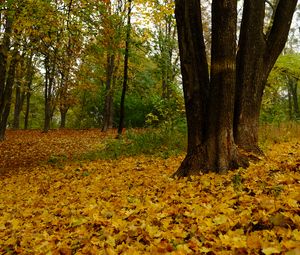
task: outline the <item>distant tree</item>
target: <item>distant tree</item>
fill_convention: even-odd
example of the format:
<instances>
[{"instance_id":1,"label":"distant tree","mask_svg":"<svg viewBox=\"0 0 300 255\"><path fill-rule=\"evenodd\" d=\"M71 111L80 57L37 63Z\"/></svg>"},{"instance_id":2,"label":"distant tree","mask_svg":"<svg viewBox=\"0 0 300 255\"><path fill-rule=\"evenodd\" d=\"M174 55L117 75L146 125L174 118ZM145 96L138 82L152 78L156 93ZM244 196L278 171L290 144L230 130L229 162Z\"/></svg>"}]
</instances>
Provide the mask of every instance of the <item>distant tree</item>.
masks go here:
<instances>
[{"instance_id":1,"label":"distant tree","mask_svg":"<svg viewBox=\"0 0 300 255\"><path fill-rule=\"evenodd\" d=\"M177 24L182 76L188 128L188 149L186 157L174 176L184 176L210 171L222 172L242 166L246 167L249 163L239 152L237 145L244 149L259 153L258 142L258 124L261 101L268 76L278 56L284 47L297 1L280 0L276 8L272 24L268 30L264 33L265 2L260 0L244 0L242 21L238 45L236 45L237 9L237 0L213 0L211 8L212 16L212 39L210 72L209 73L203 32L200 2L196 0L185 1L181 0L175 0L175 13Z\"/></svg>"},{"instance_id":2,"label":"distant tree","mask_svg":"<svg viewBox=\"0 0 300 255\"><path fill-rule=\"evenodd\" d=\"M285 54L280 56L277 61L269 77L268 82L267 95L264 100L263 109L264 117L268 119L267 112L268 110L272 112L275 111L275 113L280 111L284 113L281 120L285 119L290 120L300 119L299 102L299 98L300 92L298 87L300 79L300 54ZM273 117L271 113L270 119L272 120ZM272 104L268 104L268 102L272 102Z\"/></svg>"},{"instance_id":3,"label":"distant tree","mask_svg":"<svg viewBox=\"0 0 300 255\"><path fill-rule=\"evenodd\" d=\"M127 23L126 36L125 45L124 64L124 69L123 82L121 98L120 107L120 116L118 128L118 135L121 135L123 131L125 119L125 99L128 83L128 79L129 51L131 36L131 18L132 4L132 0L129 0L128 3L129 4L127 14Z\"/></svg>"}]
</instances>

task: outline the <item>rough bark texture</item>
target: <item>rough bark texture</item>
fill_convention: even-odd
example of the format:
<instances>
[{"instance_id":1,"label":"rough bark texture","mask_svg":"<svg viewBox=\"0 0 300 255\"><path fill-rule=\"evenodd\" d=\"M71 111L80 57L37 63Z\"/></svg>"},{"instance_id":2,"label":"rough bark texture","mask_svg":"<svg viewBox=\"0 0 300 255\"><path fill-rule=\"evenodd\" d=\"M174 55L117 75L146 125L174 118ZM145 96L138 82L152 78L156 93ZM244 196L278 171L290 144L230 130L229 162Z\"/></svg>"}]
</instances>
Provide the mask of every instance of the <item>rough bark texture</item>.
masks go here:
<instances>
[{"instance_id":1,"label":"rough bark texture","mask_svg":"<svg viewBox=\"0 0 300 255\"><path fill-rule=\"evenodd\" d=\"M255 153L262 154L262 152L258 146L258 138L259 116L263 94L268 76L278 57L284 47L288 34L292 18L298 0L280 0L273 16L274 20L268 34L264 35L264 25L265 5L264 1L256 0L245 0L244 5L237 57L237 76L235 106L234 129L234 137L237 145L244 149Z\"/></svg>"},{"instance_id":2,"label":"rough bark texture","mask_svg":"<svg viewBox=\"0 0 300 255\"><path fill-rule=\"evenodd\" d=\"M181 64L188 128L188 150L187 155L178 170L174 175L177 176L187 176L191 174L195 174L201 171L206 172L212 170L218 172L223 172L229 169L237 168L245 163L241 160L234 142L233 135L233 116L235 83L236 19L236 1L232 0L222 1L215 0L212 5L213 14L212 19L212 50L211 79L209 84L208 66L206 59L206 55L201 23L201 14L199 1L176 1L176 15L178 30L178 36L181 60Z\"/></svg>"},{"instance_id":3,"label":"rough bark texture","mask_svg":"<svg viewBox=\"0 0 300 255\"><path fill-rule=\"evenodd\" d=\"M208 70L201 21L201 14L200 1L194 0L189 1L175 0L175 13L177 25L182 77L188 129L188 148L186 157L174 176L182 177L209 171L224 172L230 169L248 166L248 160L239 153L236 143L243 148L260 153L257 143L258 121L260 108L263 92L268 75L283 47L286 40L292 16L297 0L288 1L279 0L275 14L273 24L267 36L263 34L265 2L258 0L244 0L244 10L237 57L236 54L236 36L237 0L212 0L212 41L210 81Z\"/></svg>"},{"instance_id":4,"label":"rough bark texture","mask_svg":"<svg viewBox=\"0 0 300 255\"><path fill-rule=\"evenodd\" d=\"M236 65L235 61L236 53L236 36L237 10L236 1L232 0L216 0L212 2L212 39L211 62L211 72L209 102L208 116L209 124L207 131L208 163L208 168L220 172L224 172L229 169L234 169L239 167L242 162L238 153L233 136L233 120L236 74Z\"/></svg>"},{"instance_id":5,"label":"rough bark texture","mask_svg":"<svg viewBox=\"0 0 300 255\"><path fill-rule=\"evenodd\" d=\"M184 97L188 130L188 142L187 155L174 175L179 177L197 173L205 167L204 159L207 155L207 152L203 146L205 130L206 128L206 111L209 89L209 81L208 66L206 56L202 25L200 2L196 0L187 1L181 0L177 0L175 3L175 14L177 23L178 39L181 64L181 69L183 84Z\"/></svg>"}]
</instances>

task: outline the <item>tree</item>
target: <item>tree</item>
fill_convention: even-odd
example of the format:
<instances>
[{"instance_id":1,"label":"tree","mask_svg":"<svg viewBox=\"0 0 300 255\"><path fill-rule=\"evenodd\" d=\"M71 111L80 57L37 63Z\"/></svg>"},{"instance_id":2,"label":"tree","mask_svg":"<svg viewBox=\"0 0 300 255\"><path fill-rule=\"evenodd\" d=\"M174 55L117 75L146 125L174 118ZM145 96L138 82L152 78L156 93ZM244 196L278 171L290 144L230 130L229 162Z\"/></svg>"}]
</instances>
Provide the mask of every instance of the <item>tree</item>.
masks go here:
<instances>
[{"instance_id":1,"label":"tree","mask_svg":"<svg viewBox=\"0 0 300 255\"><path fill-rule=\"evenodd\" d=\"M104 132L113 127L114 103L114 92L115 88L116 76L119 66L119 49L121 46L121 35L123 24L123 2L119 0L116 3L116 10L114 10L112 1L108 1L105 5L105 10L102 15L102 21L103 29L102 31L105 36L102 38L106 41L102 43L106 50L107 66L106 64L105 99L103 113L103 123L102 130Z\"/></svg>"},{"instance_id":2,"label":"tree","mask_svg":"<svg viewBox=\"0 0 300 255\"><path fill-rule=\"evenodd\" d=\"M257 153L262 153L258 146L258 138L259 116L262 99L268 76L278 57L285 45L294 12L297 4L297 0L286 1L278 0L271 24L266 32L264 33L265 2L259 0L251 1L244 1L244 2L244 7L239 42L237 56L237 81L234 124L234 134L236 143L241 147L249 151Z\"/></svg>"},{"instance_id":3,"label":"tree","mask_svg":"<svg viewBox=\"0 0 300 255\"><path fill-rule=\"evenodd\" d=\"M127 22L127 27L125 45L124 64L124 71L123 82L121 98L120 107L120 117L118 129L118 135L120 136L122 133L124 127L125 111L125 97L128 84L128 68L129 52L131 33L131 14L132 4L132 0L128 0L129 7L128 5Z\"/></svg>"},{"instance_id":4,"label":"tree","mask_svg":"<svg viewBox=\"0 0 300 255\"><path fill-rule=\"evenodd\" d=\"M295 120L300 119L299 102L299 98L298 85L300 78L300 54L285 54L280 56L277 61L268 79L268 86L266 90L268 97L264 97L263 111L264 115L263 117L267 120L273 120L275 114L277 115L277 118L280 117L287 120Z\"/></svg>"},{"instance_id":5,"label":"tree","mask_svg":"<svg viewBox=\"0 0 300 255\"><path fill-rule=\"evenodd\" d=\"M212 16L212 38L210 71L209 73L203 32L200 2L196 0L187 1L181 0L175 0L175 13L177 24L179 46L188 131L188 145L187 154L174 176L185 176L209 171L224 172L230 169L248 166L248 161L239 151L237 145L245 149L257 152L257 144L258 122L260 106L264 89L268 75L272 68L286 41L293 13L297 4L297 0L286 1L282 0L278 2L271 29L264 34L264 28L265 2L258 0L244 0L243 14L238 48L236 42L237 12L237 0L213 0L211 8Z\"/></svg>"},{"instance_id":6,"label":"tree","mask_svg":"<svg viewBox=\"0 0 300 255\"><path fill-rule=\"evenodd\" d=\"M5 11L3 19L3 27L1 24L0 28L4 30L3 38L0 42L0 141L4 140L8 117L9 115L11 103L12 93L15 76L15 71L17 63L18 55L17 49L11 50L12 46L12 42L13 24L15 16L13 10L12 3L8 2L6 7L5 5L1 6Z\"/></svg>"}]
</instances>

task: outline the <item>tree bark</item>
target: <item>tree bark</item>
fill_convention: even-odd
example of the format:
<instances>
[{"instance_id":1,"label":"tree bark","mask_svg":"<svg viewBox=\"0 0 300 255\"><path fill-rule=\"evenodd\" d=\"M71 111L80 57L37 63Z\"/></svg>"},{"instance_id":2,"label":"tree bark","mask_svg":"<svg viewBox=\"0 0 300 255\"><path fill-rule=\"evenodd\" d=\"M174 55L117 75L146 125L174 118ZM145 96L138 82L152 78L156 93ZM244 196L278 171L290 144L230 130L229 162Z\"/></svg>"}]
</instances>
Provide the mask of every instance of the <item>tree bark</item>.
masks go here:
<instances>
[{"instance_id":1,"label":"tree bark","mask_svg":"<svg viewBox=\"0 0 300 255\"><path fill-rule=\"evenodd\" d=\"M4 94L5 101L4 105L3 110L0 117L1 118L0 125L0 141L2 141L5 139L5 135L7 124L8 117L10 112L11 105L12 93L15 77L15 68L16 70L18 51L14 50L13 54L12 59L10 62L9 70L7 76L5 89Z\"/></svg>"},{"instance_id":2,"label":"tree bark","mask_svg":"<svg viewBox=\"0 0 300 255\"><path fill-rule=\"evenodd\" d=\"M197 0L183 1L185 0L175 0L175 13L177 24L179 50L181 62L181 70L183 83L184 99L185 103L188 132L188 143L187 154L184 160L174 176L187 176L194 173L198 173L203 165L203 157L206 157L203 145L206 128L206 108L208 100L209 86L209 78L204 39L203 34L201 13L200 2Z\"/></svg>"},{"instance_id":3,"label":"tree bark","mask_svg":"<svg viewBox=\"0 0 300 255\"><path fill-rule=\"evenodd\" d=\"M28 128L29 118L30 108L30 104L31 92L30 90L26 92L26 107L24 119L24 130L27 130Z\"/></svg>"},{"instance_id":4,"label":"tree bark","mask_svg":"<svg viewBox=\"0 0 300 255\"><path fill-rule=\"evenodd\" d=\"M29 117L30 109L31 90L31 89L34 73L33 67L32 64L33 54L31 51L29 58L27 62L27 66L26 83L26 106L24 120L24 130L27 130L28 128Z\"/></svg>"},{"instance_id":5,"label":"tree bark","mask_svg":"<svg viewBox=\"0 0 300 255\"><path fill-rule=\"evenodd\" d=\"M284 47L288 34L292 18L297 2L297 0L289 0L291 1L279 0L274 16L273 24L267 34L264 34L264 25L265 5L264 1L256 0L245 0L244 5L237 57L237 75L234 122L234 136L236 144L244 149L259 154L263 154L258 145L258 134L260 107L268 76L278 57Z\"/></svg>"},{"instance_id":6,"label":"tree bark","mask_svg":"<svg viewBox=\"0 0 300 255\"><path fill-rule=\"evenodd\" d=\"M295 78L288 78L288 91L290 114L290 119L300 119L300 115L298 99L298 95L297 90L298 86L297 81Z\"/></svg>"},{"instance_id":7,"label":"tree bark","mask_svg":"<svg viewBox=\"0 0 300 255\"><path fill-rule=\"evenodd\" d=\"M224 172L230 169L235 169L246 164L238 153L233 136L233 126L236 73L236 36L237 14L237 2L234 0L216 0L212 2L212 39L211 62L211 72L209 102L208 116L207 143L208 153L207 157L208 164L207 169L212 169L218 172Z\"/></svg>"},{"instance_id":8,"label":"tree bark","mask_svg":"<svg viewBox=\"0 0 300 255\"><path fill-rule=\"evenodd\" d=\"M14 110L13 129L15 129L16 130L20 128L20 115L22 111L25 95L24 89L21 81L23 77L23 74L21 69L24 62L24 56L21 56L20 64L18 66L16 70L16 83L15 88L16 86L15 93L15 101Z\"/></svg>"},{"instance_id":9,"label":"tree bark","mask_svg":"<svg viewBox=\"0 0 300 255\"><path fill-rule=\"evenodd\" d=\"M113 125L113 89L112 85L113 77L115 66L115 55L110 53L106 53L108 54L107 58L106 79L106 86L105 101L104 105L103 122L102 132L106 132L108 129L112 129Z\"/></svg>"},{"instance_id":10,"label":"tree bark","mask_svg":"<svg viewBox=\"0 0 300 255\"><path fill-rule=\"evenodd\" d=\"M248 159L239 152L236 142L243 148L258 151L257 138L259 113L263 92L268 75L283 47L286 40L292 16L297 0L288 1L280 0L274 15L273 25L268 35L263 35L264 19L264 1L256 0L245 0L243 17L237 56L236 55L236 36L237 0L212 0L212 42L210 80L209 78L201 18L200 1L194 0L189 1L175 0L175 13L177 24L179 46L188 131L188 146L187 155L179 168L173 176L181 177L211 171L222 173L228 170L248 166Z\"/></svg>"},{"instance_id":11,"label":"tree bark","mask_svg":"<svg viewBox=\"0 0 300 255\"><path fill-rule=\"evenodd\" d=\"M45 105L44 112L44 125L43 132L47 133L50 129L51 125L51 122L53 115L55 107L54 102L54 96L53 92L54 88L55 76L54 78L56 67L56 54L54 54L54 58L53 62L50 62L50 60L49 56L45 56L45 72L46 70L45 77L45 83L44 96L45 102L44 107Z\"/></svg>"},{"instance_id":12,"label":"tree bark","mask_svg":"<svg viewBox=\"0 0 300 255\"><path fill-rule=\"evenodd\" d=\"M124 73L122 90L120 106L120 116L118 130L119 137L122 133L124 128L125 116L125 100L126 92L128 84L128 70L129 50L130 45L131 29L131 11L132 5L131 7L132 0L129 0L128 3L129 3L127 17L127 25L126 38L125 47L124 66Z\"/></svg>"},{"instance_id":13,"label":"tree bark","mask_svg":"<svg viewBox=\"0 0 300 255\"><path fill-rule=\"evenodd\" d=\"M12 29L13 19L10 12L5 15L5 29L2 42L0 45L0 141L4 140L8 117L10 109L12 88L14 77L13 78L16 61L16 56L17 52L13 53L13 57L10 64L9 70L7 75L8 65L8 58L10 49L11 39L11 35Z\"/></svg>"}]
</instances>

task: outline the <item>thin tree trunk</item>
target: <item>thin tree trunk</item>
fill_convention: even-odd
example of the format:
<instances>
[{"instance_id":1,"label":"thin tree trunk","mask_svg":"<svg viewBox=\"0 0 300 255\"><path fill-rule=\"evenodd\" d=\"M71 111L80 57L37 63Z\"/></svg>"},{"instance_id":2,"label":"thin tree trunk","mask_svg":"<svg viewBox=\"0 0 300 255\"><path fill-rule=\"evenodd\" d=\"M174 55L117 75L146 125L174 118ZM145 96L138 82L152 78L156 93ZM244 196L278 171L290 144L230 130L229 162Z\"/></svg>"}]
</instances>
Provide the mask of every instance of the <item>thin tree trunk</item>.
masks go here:
<instances>
[{"instance_id":1,"label":"thin tree trunk","mask_svg":"<svg viewBox=\"0 0 300 255\"><path fill-rule=\"evenodd\" d=\"M54 78L54 74L56 66L55 60L52 64L50 61L48 57L46 57L45 60L45 67L46 71L45 80L45 89L44 94L45 100L44 119L44 125L43 132L47 133L50 129L52 116L53 116L54 109L53 100L53 94Z\"/></svg>"},{"instance_id":2,"label":"thin tree trunk","mask_svg":"<svg viewBox=\"0 0 300 255\"><path fill-rule=\"evenodd\" d=\"M120 106L120 117L118 129L118 133L119 137L122 134L124 126L125 118L125 99L128 81L128 69L129 49L130 45L131 29L131 8L132 0L129 0L129 3L127 17L127 28L126 37L125 48L124 67L124 75L123 82L121 99Z\"/></svg>"},{"instance_id":3,"label":"thin tree trunk","mask_svg":"<svg viewBox=\"0 0 300 255\"><path fill-rule=\"evenodd\" d=\"M33 53L31 52L30 56L27 62L27 66L26 85L26 106L24 120L24 129L26 130L28 129L28 125L30 109L31 90L31 89L34 73L33 67L32 65Z\"/></svg>"},{"instance_id":4,"label":"thin tree trunk","mask_svg":"<svg viewBox=\"0 0 300 255\"><path fill-rule=\"evenodd\" d=\"M61 119L60 126L61 129L65 128L66 124L66 118L67 112L65 111L60 111L61 115Z\"/></svg>"},{"instance_id":5,"label":"thin tree trunk","mask_svg":"<svg viewBox=\"0 0 300 255\"><path fill-rule=\"evenodd\" d=\"M112 129L113 125L113 88L112 84L113 80L113 76L115 67L115 56L114 54L110 54L108 53L107 59L106 78L106 91L105 95L104 112L103 117L104 115L102 131L105 132L109 129Z\"/></svg>"},{"instance_id":6,"label":"thin tree trunk","mask_svg":"<svg viewBox=\"0 0 300 255\"><path fill-rule=\"evenodd\" d=\"M20 128L20 115L22 111L25 95L24 91L23 90L21 80L23 75L21 70L23 62L23 57L22 57L21 62L16 71L16 86L15 101L14 110L13 129L15 129L16 130Z\"/></svg>"},{"instance_id":7,"label":"thin tree trunk","mask_svg":"<svg viewBox=\"0 0 300 255\"><path fill-rule=\"evenodd\" d=\"M24 119L24 130L27 130L28 129L29 117L30 109L30 105L31 91L27 91L26 94L26 107Z\"/></svg>"},{"instance_id":8,"label":"thin tree trunk","mask_svg":"<svg viewBox=\"0 0 300 255\"><path fill-rule=\"evenodd\" d=\"M16 84L15 102L14 111L13 128L14 129L16 130L19 129L20 123L20 114L22 109L21 98L21 90L19 82L18 84Z\"/></svg>"},{"instance_id":9,"label":"thin tree trunk","mask_svg":"<svg viewBox=\"0 0 300 255\"><path fill-rule=\"evenodd\" d=\"M292 98L293 103L294 115L296 119L300 119L300 113L299 109L298 96L297 89L298 87L297 80L293 79L294 80L290 82L292 82L290 86L291 86L291 90Z\"/></svg>"}]
</instances>

